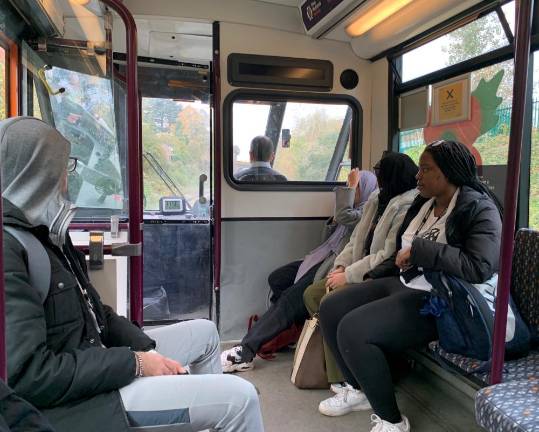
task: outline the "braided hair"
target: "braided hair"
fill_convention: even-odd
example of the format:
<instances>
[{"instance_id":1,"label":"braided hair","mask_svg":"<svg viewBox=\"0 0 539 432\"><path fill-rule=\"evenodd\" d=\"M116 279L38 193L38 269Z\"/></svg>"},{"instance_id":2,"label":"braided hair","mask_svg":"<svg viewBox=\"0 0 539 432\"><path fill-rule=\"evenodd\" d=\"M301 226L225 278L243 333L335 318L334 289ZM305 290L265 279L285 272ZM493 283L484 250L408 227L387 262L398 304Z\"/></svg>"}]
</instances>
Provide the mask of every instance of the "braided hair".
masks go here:
<instances>
[{"instance_id":1,"label":"braided hair","mask_svg":"<svg viewBox=\"0 0 539 432\"><path fill-rule=\"evenodd\" d=\"M498 199L482 181L478 177L476 161L474 157L467 147L460 142L447 140L439 140L428 144L424 151L430 154L439 168L450 183L458 187L467 186L491 198L497 207L501 216L503 211L502 205Z\"/></svg>"},{"instance_id":2,"label":"braided hair","mask_svg":"<svg viewBox=\"0 0 539 432\"><path fill-rule=\"evenodd\" d=\"M383 156L379 163L377 171L377 176L380 189L379 198L380 203L385 207L391 199L411 189L415 189L417 185L416 176L418 168L412 159L406 154L393 152L386 152Z\"/></svg>"}]
</instances>

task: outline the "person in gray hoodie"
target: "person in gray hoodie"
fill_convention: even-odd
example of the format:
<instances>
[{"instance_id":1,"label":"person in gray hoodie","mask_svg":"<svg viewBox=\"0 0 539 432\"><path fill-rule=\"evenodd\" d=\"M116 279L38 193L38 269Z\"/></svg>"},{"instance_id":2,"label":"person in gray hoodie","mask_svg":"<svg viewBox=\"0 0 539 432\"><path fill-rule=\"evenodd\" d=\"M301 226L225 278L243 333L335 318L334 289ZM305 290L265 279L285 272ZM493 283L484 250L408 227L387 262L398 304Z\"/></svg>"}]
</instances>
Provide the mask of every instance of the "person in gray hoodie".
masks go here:
<instances>
[{"instance_id":1,"label":"person in gray hoodie","mask_svg":"<svg viewBox=\"0 0 539 432\"><path fill-rule=\"evenodd\" d=\"M50 281L47 292L40 296L40 289L28 267L30 251L5 229L3 246L6 299L6 343L9 385L22 397L42 411L57 432L127 432L133 428L154 430L173 425L184 430L200 430L218 428L224 432L264 432L258 397L254 386L241 378L221 375L219 337L215 325L209 320L194 320L143 331L103 303L88 277L85 258L71 243L68 228L76 209L68 198L67 181L68 171L76 169L76 160L70 157L70 143L56 130L39 119L20 117L0 121L0 158L2 165L3 225L32 235L39 243L50 264Z\"/></svg>"}]
</instances>

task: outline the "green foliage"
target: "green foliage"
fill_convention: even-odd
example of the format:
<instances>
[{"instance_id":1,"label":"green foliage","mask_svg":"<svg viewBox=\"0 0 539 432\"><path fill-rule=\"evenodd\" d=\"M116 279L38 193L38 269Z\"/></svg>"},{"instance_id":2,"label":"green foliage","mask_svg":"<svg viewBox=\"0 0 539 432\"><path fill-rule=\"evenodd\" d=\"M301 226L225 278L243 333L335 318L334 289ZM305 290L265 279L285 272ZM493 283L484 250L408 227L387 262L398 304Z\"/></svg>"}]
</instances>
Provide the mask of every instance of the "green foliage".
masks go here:
<instances>
[{"instance_id":1,"label":"green foliage","mask_svg":"<svg viewBox=\"0 0 539 432\"><path fill-rule=\"evenodd\" d=\"M472 22L448 34L450 41L449 46L443 50L448 55L449 63L454 64L475 57L498 47L507 45L507 40L499 20L495 14L491 14Z\"/></svg>"},{"instance_id":2,"label":"green foliage","mask_svg":"<svg viewBox=\"0 0 539 432\"><path fill-rule=\"evenodd\" d=\"M143 104L143 118L142 135L144 151L151 153L192 205L198 194L199 175L205 173L209 179L210 154L210 122L208 114L205 110L197 108L195 104L184 104L164 99L144 99ZM174 194L145 160L143 164L144 190L146 201L145 210L155 210L159 208L159 198ZM176 118L169 118L175 112ZM159 107L162 102L165 107Z\"/></svg>"},{"instance_id":3,"label":"green foliage","mask_svg":"<svg viewBox=\"0 0 539 432\"><path fill-rule=\"evenodd\" d=\"M508 44L504 31L496 15L492 14L470 23L450 33L446 36L449 40L449 44L442 48L447 57L446 65L452 65L464 61ZM501 67L507 72L499 85L498 95L502 97L505 104L511 104L512 97L513 77L513 61L510 60L499 64L487 67L472 73L472 88L476 88L481 79L487 79L497 73Z\"/></svg>"},{"instance_id":4,"label":"green foliage","mask_svg":"<svg viewBox=\"0 0 539 432\"><path fill-rule=\"evenodd\" d=\"M278 148L274 168L283 174L290 180L313 181L324 181L326 176L342 124L342 119L328 117L322 108L299 119L293 132L290 148Z\"/></svg>"},{"instance_id":5,"label":"green foliage","mask_svg":"<svg viewBox=\"0 0 539 432\"><path fill-rule=\"evenodd\" d=\"M539 229L539 128L532 128L532 151L530 177L530 197L529 201L530 205L529 212L529 228Z\"/></svg>"}]
</instances>

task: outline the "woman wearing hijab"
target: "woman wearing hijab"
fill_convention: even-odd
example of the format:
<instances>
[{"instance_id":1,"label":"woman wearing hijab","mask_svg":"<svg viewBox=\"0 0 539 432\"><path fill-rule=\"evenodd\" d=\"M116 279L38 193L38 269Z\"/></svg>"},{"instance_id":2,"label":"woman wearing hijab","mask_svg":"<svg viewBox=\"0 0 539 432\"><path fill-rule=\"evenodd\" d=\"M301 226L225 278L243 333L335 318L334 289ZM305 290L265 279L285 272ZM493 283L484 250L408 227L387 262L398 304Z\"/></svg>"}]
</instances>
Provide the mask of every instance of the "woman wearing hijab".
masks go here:
<instances>
[{"instance_id":1,"label":"woman wearing hijab","mask_svg":"<svg viewBox=\"0 0 539 432\"><path fill-rule=\"evenodd\" d=\"M466 146L455 141L436 141L426 147L420 158L417 184L420 194L412 205L399 232L396 258L392 257L368 274L374 279L333 293L320 306L320 321L324 337L347 381L352 386L356 409L373 409L371 432L410 432L410 422L400 413L396 401L387 355L423 346L436 338L436 327L432 315L423 315L419 312L425 302L425 293L433 288L423 275L424 271L441 271L471 283L481 283L487 281L498 271L501 230L501 206L485 185L478 179L475 159ZM343 394L343 399L349 398L351 394Z\"/></svg>"},{"instance_id":2,"label":"woman wearing hijab","mask_svg":"<svg viewBox=\"0 0 539 432\"><path fill-rule=\"evenodd\" d=\"M375 167L380 190L370 196L364 208L363 217L354 230L348 243L336 258L333 267L327 278L319 281L308 287L304 294L305 305L311 315L318 313L320 303L326 294L333 290L344 288L349 284L362 282L366 274L396 251L397 232L403 221L405 215L417 194L415 178L418 168L409 156L403 154L390 152L385 155ZM326 368L329 383L336 396L321 402L319 408L321 413L330 416L339 416L352 411L355 407L354 392L345 400L340 397L342 391L350 387L345 383L341 384L344 380L329 349L325 348Z\"/></svg>"},{"instance_id":3,"label":"woman wearing hijab","mask_svg":"<svg viewBox=\"0 0 539 432\"><path fill-rule=\"evenodd\" d=\"M225 351L221 355L221 361L224 372L240 372L252 369L254 365L254 358L261 346L288 328L295 322L302 322L309 316L303 302L303 292L314 281L323 278L332 267L335 258L347 243L351 233L362 216L365 204L368 198L377 188L376 176L367 171L360 171L356 168L351 171L348 178L347 187L336 187L336 197L335 216L328 221L323 232L323 243L317 248L311 252L301 261L297 261L286 265L276 270L269 276L268 281L274 293L273 299L279 298L248 332L239 345Z\"/></svg>"}]
</instances>

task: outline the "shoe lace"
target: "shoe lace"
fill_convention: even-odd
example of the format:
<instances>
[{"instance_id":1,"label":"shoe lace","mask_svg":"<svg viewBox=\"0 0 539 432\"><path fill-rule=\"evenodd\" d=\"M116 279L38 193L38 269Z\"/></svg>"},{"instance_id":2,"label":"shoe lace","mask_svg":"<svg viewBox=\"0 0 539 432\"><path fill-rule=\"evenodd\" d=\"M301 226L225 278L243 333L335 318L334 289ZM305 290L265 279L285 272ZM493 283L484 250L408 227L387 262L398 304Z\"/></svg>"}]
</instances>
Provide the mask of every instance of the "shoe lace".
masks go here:
<instances>
[{"instance_id":1,"label":"shoe lace","mask_svg":"<svg viewBox=\"0 0 539 432\"><path fill-rule=\"evenodd\" d=\"M398 427L388 422L383 420L378 416L376 414L372 414L371 417L371 424L373 424L373 429L372 427L371 432L399 432L400 430Z\"/></svg>"},{"instance_id":2,"label":"shoe lace","mask_svg":"<svg viewBox=\"0 0 539 432\"><path fill-rule=\"evenodd\" d=\"M375 414L372 414L371 417L371 424L373 425L373 429L372 427L371 432L381 432L382 430L383 425L382 420L380 417Z\"/></svg>"},{"instance_id":3,"label":"shoe lace","mask_svg":"<svg viewBox=\"0 0 539 432\"><path fill-rule=\"evenodd\" d=\"M350 392L351 391L347 388L341 392L336 394L331 398L332 402L332 405L336 406L340 406L348 402L348 396Z\"/></svg>"}]
</instances>

